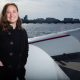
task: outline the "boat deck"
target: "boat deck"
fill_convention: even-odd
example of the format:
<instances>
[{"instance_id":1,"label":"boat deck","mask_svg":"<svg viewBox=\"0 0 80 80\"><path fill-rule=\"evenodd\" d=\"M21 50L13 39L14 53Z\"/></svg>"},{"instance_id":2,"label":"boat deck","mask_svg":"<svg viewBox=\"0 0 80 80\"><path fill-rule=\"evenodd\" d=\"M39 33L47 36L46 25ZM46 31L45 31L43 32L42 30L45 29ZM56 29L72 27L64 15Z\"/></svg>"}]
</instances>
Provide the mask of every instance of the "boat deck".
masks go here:
<instances>
[{"instance_id":1,"label":"boat deck","mask_svg":"<svg viewBox=\"0 0 80 80\"><path fill-rule=\"evenodd\" d=\"M57 63L60 67L66 74L70 79L71 80L80 80L80 52L76 52L76 53L71 54L73 53L60 55L58 56L52 56L52 57Z\"/></svg>"}]
</instances>

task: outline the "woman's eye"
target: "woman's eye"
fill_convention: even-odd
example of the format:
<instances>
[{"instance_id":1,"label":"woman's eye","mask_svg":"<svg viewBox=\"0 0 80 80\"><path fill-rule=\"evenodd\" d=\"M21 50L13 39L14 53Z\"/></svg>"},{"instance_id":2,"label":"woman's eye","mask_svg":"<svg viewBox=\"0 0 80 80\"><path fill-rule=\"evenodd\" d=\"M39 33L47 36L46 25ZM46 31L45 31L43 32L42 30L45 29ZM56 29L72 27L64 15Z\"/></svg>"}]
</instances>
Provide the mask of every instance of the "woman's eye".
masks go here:
<instances>
[{"instance_id":1,"label":"woman's eye","mask_svg":"<svg viewBox=\"0 0 80 80\"><path fill-rule=\"evenodd\" d=\"M6 13L8 14L11 13L7 11Z\"/></svg>"},{"instance_id":2,"label":"woman's eye","mask_svg":"<svg viewBox=\"0 0 80 80\"><path fill-rule=\"evenodd\" d=\"M13 11L13 13L16 13L16 11Z\"/></svg>"}]
</instances>

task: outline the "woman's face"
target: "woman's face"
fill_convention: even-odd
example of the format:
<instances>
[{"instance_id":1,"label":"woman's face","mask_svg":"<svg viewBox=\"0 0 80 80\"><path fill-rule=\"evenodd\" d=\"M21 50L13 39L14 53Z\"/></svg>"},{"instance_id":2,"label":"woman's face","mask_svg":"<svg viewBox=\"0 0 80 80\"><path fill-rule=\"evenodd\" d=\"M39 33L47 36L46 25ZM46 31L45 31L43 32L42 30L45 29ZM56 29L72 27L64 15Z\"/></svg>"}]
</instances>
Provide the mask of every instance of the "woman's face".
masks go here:
<instances>
[{"instance_id":1,"label":"woman's face","mask_svg":"<svg viewBox=\"0 0 80 80\"><path fill-rule=\"evenodd\" d=\"M19 15L17 10L15 6L11 5L9 5L6 11L6 15L8 22L12 23L16 23L18 19L18 17Z\"/></svg>"}]
</instances>

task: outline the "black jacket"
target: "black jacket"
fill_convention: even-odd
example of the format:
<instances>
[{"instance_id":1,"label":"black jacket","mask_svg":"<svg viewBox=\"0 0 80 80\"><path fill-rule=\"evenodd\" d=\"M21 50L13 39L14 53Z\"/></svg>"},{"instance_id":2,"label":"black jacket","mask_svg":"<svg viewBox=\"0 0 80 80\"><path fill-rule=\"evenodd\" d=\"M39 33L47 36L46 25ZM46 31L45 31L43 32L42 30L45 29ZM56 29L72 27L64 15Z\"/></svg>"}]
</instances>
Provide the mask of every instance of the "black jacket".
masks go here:
<instances>
[{"instance_id":1,"label":"black jacket","mask_svg":"<svg viewBox=\"0 0 80 80\"><path fill-rule=\"evenodd\" d=\"M10 26L8 30L9 31L2 31L2 29L0 29L0 61L2 61L4 65L4 67L11 68L17 68L24 67L25 63L26 65L28 54L28 37L26 32L25 29L17 29L19 28L14 29Z\"/></svg>"}]
</instances>

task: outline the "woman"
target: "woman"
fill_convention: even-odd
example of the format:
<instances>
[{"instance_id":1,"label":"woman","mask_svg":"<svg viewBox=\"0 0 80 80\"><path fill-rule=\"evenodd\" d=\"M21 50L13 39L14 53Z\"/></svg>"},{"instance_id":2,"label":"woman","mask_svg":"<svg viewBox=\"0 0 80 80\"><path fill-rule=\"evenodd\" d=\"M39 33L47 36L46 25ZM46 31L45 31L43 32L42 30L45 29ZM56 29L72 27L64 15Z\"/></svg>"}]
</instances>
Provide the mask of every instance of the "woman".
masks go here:
<instances>
[{"instance_id":1,"label":"woman","mask_svg":"<svg viewBox=\"0 0 80 80\"><path fill-rule=\"evenodd\" d=\"M18 80L25 80L25 69L24 67L27 61L28 53L28 39L26 31L21 26L21 20L19 16L18 8L15 3L10 3L6 4L3 8L1 16L0 25L0 80L17 80L18 77Z\"/></svg>"}]
</instances>

